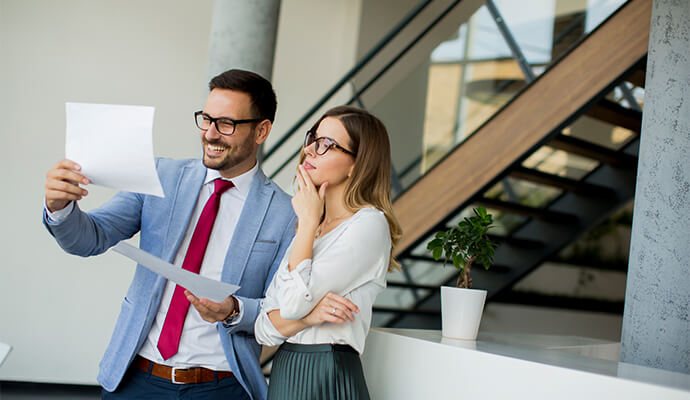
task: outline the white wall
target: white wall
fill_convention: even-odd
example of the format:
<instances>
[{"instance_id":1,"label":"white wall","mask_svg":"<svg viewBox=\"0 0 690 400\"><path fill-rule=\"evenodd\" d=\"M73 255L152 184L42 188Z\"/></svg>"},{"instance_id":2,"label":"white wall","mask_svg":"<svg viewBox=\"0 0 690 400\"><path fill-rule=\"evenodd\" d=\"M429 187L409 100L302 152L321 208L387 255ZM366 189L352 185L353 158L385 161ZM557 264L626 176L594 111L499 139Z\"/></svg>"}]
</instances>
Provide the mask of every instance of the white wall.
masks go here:
<instances>
[{"instance_id":1,"label":"white wall","mask_svg":"<svg viewBox=\"0 0 690 400\"><path fill-rule=\"evenodd\" d=\"M0 310L0 340L15 347L0 370L0 379L82 383L95 383L97 364L110 336L120 304L133 273L134 265L120 256L111 254L85 259L67 255L61 251L40 223L45 172L64 156L64 103L68 101L147 105L155 106L154 147L156 155L172 157L195 157L199 152L198 138L191 113L203 106L211 1L79 1L75 0L45 1L0 0L0 111L2 150L1 162L5 187L0 206L5 215L1 241L0 290L3 306ZM113 195L113 191L99 187L89 187L91 194L81 204L88 210Z\"/></svg>"},{"instance_id":2,"label":"white wall","mask_svg":"<svg viewBox=\"0 0 690 400\"><path fill-rule=\"evenodd\" d=\"M64 103L68 101L156 106L154 133L154 155L177 158L197 156L200 152L198 133L191 114L202 107L205 98L208 49L213 1L157 0L138 1L72 0L0 0L0 133L5 187L0 206L6 216L0 239L2 258L0 265L0 340L15 347L0 369L0 380L76 383L95 383L98 363L109 339L119 308L134 269L133 263L118 255L109 254L85 259L63 253L40 223L45 172L64 156ZM291 0L282 3L273 81L280 102L273 136L281 134L321 95L354 64L360 1ZM94 208L115 193L102 187L89 187L90 195L80 203L83 209Z\"/></svg>"}]
</instances>

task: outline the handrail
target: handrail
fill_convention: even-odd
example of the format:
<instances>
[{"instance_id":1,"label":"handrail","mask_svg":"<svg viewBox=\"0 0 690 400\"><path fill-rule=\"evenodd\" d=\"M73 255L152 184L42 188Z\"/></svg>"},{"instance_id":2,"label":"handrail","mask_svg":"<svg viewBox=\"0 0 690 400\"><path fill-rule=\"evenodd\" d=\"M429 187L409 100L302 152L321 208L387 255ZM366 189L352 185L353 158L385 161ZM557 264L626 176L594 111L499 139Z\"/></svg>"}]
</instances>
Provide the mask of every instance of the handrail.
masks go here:
<instances>
[{"instance_id":1,"label":"handrail","mask_svg":"<svg viewBox=\"0 0 690 400\"><path fill-rule=\"evenodd\" d=\"M264 160L268 158L280 147L316 112L356 74L363 68L391 41L414 19L433 1L431 0L423 0L411 11L383 38L349 71L312 107L278 140L276 144L269 149L264 156Z\"/></svg>"}]
</instances>

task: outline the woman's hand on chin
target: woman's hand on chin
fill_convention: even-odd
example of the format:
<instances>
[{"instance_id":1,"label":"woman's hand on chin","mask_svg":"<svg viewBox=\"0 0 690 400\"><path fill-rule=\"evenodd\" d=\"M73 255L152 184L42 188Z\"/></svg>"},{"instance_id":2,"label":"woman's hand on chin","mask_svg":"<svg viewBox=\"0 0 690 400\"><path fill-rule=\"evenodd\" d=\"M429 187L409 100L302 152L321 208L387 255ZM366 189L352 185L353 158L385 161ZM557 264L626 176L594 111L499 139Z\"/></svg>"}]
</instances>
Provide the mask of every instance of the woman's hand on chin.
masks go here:
<instances>
[{"instance_id":1,"label":"woman's hand on chin","mask_svg":"<svg viewBox=\"0 0 690 400\"><path fill-rule=\"evenodd\" d=\"M309 227L315 229L319 224L324 211L324 200L328 182L325 182L317 189L308 173L304 169L303 165L299 165L297 175L298 189L292 200L293 209L298 218L300 227Z\"/></svg>"}]
</instances>

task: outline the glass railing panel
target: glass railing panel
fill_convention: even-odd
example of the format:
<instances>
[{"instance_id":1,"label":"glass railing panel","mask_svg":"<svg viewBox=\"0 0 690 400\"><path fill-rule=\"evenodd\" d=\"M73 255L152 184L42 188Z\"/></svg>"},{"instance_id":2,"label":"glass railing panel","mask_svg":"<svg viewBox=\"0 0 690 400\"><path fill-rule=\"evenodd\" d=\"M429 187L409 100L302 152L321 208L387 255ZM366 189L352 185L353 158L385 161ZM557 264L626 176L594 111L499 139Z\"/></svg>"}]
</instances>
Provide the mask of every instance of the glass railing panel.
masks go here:
<instances>
[{"instance_id":1,"label":"glass railing panel","mask_svg":"<svg viewBox=\"0 0 690 400\"><path fill-rule=\"evenodd\" d=\"M422 142L419 155L410 158L414 163L396 164L404 188L415 182L494 115L528 85L529 80L514 57L515 53L508 47L506 34L502 33L486 6L482 6L449 40L440 43L431 53L428 71ZM537 76L542 73L556 60L579 43L582 39L622 5L626 1L588 0L534 0L527 2L503 0L495 4L520 52L527 61L529 69ZM612 127L611 141L613 145L623 144L630 133ZM578 127L572 127L573 132L579 131Z\"/></svg>"},{"instance_id":2,"label":"glass railing panel","mask_svg":"<svg viewBox=\"0 0 690 400\"><path fill-rule=\"evenodd\" d=\"M587 10L585 28L585 33L588 34L596 28L618 9L628 1L626 0L587 0Z\"/></svg>"},{"instance_id":3,"label":"glass railing panel","mask_svg":"<svg viewBox=\"0 0 690 400\"><path fill-rule=\"evenodd\" d=\"M402 190L412 185L440 160L459 145L527 86L529 81L507 43L507 39L486 7L482 6L470 17L455 21L448 17L441 19L423 36L434 40L416 42L409 52L389 69L398 53L386 50L387 61L375 57L370 65L355 74L349 82L366 88L358 100L352 100L351 104L363 106L381 118L388 128L391 141L394 169L398 175ZM559 57L574 46L625 2L621 0L531 0L518 2L511 0L496 0L495 5L512 37L535 75L542 73ZM300 147L304 131L319 117L321 110L313 115L280 146L285 148L271 155L264 163L265 170L284 187L290 188L297 160L290 155ZM329 106L346 103L354 92L353 86L345 86L328 101ZM407 40L421 34L427 26L413 23L404 29L417 29L417 33L404 30ZM381 74L374 73L374 66L380 66ZM396 64L405 64L406 68L396 69ZM429 22L434 19L424 14ZM372 84L365 83L376 77ZM447 32L453 32L449 39Z\"/></svg>"},{"instance_id":4,"label":"glass railing panel","mask_svg":"<svg viewBox=\"0 0 690 400\"><path fill-rule=\"evenodd\" d=\"M527 61L532 67L533 72L537 75L541 74L547 66L562 56L596 28L627 1L625 0L532 0L528 2L507 0L499 0L494 2ZM501 38L488 38L495 40Z\"/></svg>"},{"instance_id":5,"label":"glass railing panel","mask_svg":"<svg viewBox=\"0 0 690 400\"><path fill-rule=\"evenodd\" d=\"M521 165L527 168L532 168L542 172L577 180L579 180L599 166L599 162L595 160L555 149L549 146L543 146L528 157Z\"/></svg>"}]
</instances>

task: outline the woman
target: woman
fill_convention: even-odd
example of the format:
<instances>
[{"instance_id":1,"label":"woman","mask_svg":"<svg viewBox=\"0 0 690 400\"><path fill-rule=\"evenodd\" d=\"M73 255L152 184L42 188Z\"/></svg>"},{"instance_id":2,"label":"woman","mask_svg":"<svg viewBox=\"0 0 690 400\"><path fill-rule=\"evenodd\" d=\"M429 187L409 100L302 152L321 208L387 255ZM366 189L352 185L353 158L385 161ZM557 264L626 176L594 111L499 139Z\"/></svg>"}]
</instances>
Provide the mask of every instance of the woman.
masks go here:
<instances>
[{"instance_id":1,"label":"woman","mask_svg":"<svg viewBox=\"0 0 690 400\"><path fill-rule=\"evenodd\" d=\"M296 177L298 190L291 203L299 220L296 235L267 291L261 312L255 324L255 335L259 343L273 346L282 344L274 358L268 395L269 399L369 399L359 357L371 322L372 308L376 295L384 289L386 272L397 265L390 254L402 233L393 212L390 197L390 145L385 127L377 118L363 110L343 105L327 111L307 133Z\"/></svg>"}]
</instances>

